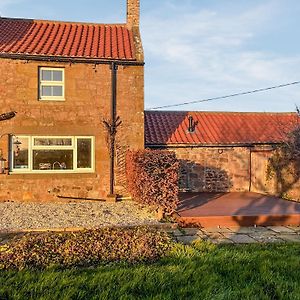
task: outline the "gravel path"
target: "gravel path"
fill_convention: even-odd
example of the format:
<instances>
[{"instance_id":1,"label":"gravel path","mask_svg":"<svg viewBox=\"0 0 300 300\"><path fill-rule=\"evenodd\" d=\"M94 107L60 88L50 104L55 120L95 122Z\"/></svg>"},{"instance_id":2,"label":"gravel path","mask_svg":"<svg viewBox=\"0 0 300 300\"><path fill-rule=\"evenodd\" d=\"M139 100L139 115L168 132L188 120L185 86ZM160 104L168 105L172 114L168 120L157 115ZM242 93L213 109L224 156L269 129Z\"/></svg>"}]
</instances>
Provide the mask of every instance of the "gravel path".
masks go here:
<instances>
[{"instance_id":1,"label":"gravel path","mask_svg":"<svg viewBox=\"0 0 300 300\"><path fill-rule=\"evenodd\" d=\"M95 228L103 226L124 225L135 225L158 224L153 213L149 209L131 201L125 201L117 203L87 202L65 203L32 203L0 202L0 231L6 230L45 229L72 228L76 227Z\"/></svg>"}]
</instances>

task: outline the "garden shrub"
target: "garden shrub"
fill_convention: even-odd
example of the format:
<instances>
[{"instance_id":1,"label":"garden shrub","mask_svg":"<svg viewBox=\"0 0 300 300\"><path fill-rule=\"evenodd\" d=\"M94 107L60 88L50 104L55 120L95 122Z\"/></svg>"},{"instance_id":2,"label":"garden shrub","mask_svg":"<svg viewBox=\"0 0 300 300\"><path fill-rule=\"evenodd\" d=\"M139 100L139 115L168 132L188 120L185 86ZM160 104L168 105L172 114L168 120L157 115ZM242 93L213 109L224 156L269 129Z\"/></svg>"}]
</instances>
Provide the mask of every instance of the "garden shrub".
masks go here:
<instances>
[{"instance_id":1,"label":"garden shrub","mask_svg":"<svg viewBox=\"0 0 300 300\"><path fill-rule=\"evenodd\" d=\"M128 189L133 198L137 201L141 203L161 208L165 214L171 215L176 210L178 203L178 181L179 163L174 152L166 151L141 150L139 151L128 151L126 159L126 168Z\"/></svg>"},{"instance_id":2,"label":"garden shrub","mask_svg":"<svg viewBox=\"0 0 300 300\"><path fill-rule=\"evenodd\" d=\"M295 125L295 129L287 134L287 138L285 142L280 145L274 152L270 158L268 163L267 176L267 180L274 178L276 183L276 193L280 196L284 198L291 198L289 194L294 195L293 200L300 200L299 183L300 185L300 124ZM298 116L300 117L300 111ZM300 118L299 118L298 122L300 122Z\"/></svg>"},{"instance_id":3,"label":"garden shrub","mask_svg":"<svg viewBox=\"0 0 300 300\"><path fill-rule=\"evenodd\" d=\"M85 266L90 266L112 262L127 262L132 263L144 261L153 261L165 255L171 244L171 239L166 233L155 231L145 227L136 227L134 228L107 228L75 232L63 233L51 232L39 234L28 234L24 236L19 240L13 241L3 246L0 246L0 269L18 269L31 268L40 269L52 266L66 267Z\"/></svg>"}]
</instances>

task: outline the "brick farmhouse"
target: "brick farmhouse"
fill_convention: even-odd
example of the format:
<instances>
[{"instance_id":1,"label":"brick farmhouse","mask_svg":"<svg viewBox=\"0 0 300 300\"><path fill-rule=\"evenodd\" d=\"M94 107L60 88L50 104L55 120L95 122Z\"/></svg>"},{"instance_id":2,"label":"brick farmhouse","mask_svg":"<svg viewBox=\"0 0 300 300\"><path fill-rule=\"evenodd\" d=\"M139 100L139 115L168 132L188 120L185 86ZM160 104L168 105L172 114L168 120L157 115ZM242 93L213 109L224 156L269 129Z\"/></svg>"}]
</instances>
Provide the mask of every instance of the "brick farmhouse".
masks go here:
<instances>
[{"instance_id":1,"label":"brick farmhouse","mask_svg":"<svg viewBox=\"0 0 300 300\"><path fill-rule=\"evenodd\" d=\"M0 122L0 141L1 157L5 159L8 172L0 175L0 199L39 200L50 200L57 196L79 198L104 199L110 192L110 135L105 123L112 124L112 94L118 95L114 114L123 123L119 126L115 144L116 151L115 184L114 193L122 193L124 189L123 155L127 148L134 149L144 149L144 61L139 29L139 0L127 0L127 24L93 24L5 18L0 18L0 94L1 112L17 111L16 117L7 121Z\"/></svg>"},{"instance_id":2,"label":"brick farmhouse","mask_svg":"<svg viewBox=\"0 0 300 300\"><path fill-rule=\"evenodd\" d=\"M295 114L174 112L144 111L144 57L139 28L139 0L127 0L127 24L97 24L6 18L0 18L0 93L1 113L16 111L16 117L0 122L0 200L49 201L59 198L108 199L118 194L126 197L125 156L127 149L169 149L175 151L181 162L180 188L189 191L241 191L274 192L274 182L266 182L265 175L267 160L274 148L284 140L280 125L288 129L297 118Z\"/></svg>"}]
</instances>

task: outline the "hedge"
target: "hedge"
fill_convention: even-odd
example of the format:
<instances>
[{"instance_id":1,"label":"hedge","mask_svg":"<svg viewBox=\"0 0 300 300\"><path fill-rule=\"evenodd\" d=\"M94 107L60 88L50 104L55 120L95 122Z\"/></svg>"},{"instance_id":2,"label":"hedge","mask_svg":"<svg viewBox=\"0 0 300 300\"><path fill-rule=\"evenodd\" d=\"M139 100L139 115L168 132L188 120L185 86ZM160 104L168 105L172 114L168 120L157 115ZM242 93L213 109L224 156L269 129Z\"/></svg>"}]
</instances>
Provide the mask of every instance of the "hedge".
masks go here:
<instances>
[{"instance_id":1,"label":"hedge","mask_svg":"<svg viewBox=\"0 0 300 300\"><path fill-rule=\"evenodd\" d=\"M178 194L179 190L178 185L178 181L179 163L174 152L166 151L144 150L138 151L128 151L126 159L126 169L128 189L135 200L141 203L161 208L165 214L171 214L176 210L178 203Z\"/></svg>"},{"instance_id":2,"label":"hedge","mask_svg":"<svg viewBox=\"0 0 300 300\"><path fill-rule=\"evenodd\" d=\"M171 243L170 237L165 233L155 231L145 227L137 227L133 228L107 228L66 233L58 233L52 232L40 234L28 234L24 236L19 240L13 241L3 246L0 246L0 270L11 269L42 269L52 266L65 267L90 266L114 262L127 262L132 263L144 261L153 261L165 255L168 250Z\"/></svg>"}]
</instances>

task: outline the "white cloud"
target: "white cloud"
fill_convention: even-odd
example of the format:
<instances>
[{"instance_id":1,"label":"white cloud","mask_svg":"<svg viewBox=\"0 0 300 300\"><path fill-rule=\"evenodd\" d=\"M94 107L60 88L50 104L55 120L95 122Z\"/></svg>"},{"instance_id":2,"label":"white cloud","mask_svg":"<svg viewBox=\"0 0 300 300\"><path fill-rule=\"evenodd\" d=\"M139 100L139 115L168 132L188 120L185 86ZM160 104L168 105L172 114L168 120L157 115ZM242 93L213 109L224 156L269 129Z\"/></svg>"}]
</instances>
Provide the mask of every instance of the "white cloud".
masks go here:
<instances>
[{"instance_id":1,"label":"white cloud","mask_svg":"<svg viewBox=\"0 0 300 300\"><path fill-rule=\"evenodd\" d=\"M143 16L143 38L147 64L146 75L146 86L150 85L146 91L146 99L149 107L164 102L171 103L217 96L221 93L226 94L247 89L266 87L270 85L293 81L300 78L300 55L288 56L278 53L274 53L269 49L256 47L253 51L249 46L274 24L275 19L280 15L280 7L277 1L271 1L240 11L229 11L225 13L221 11L196 9L191 6L191 11L183 11L184 3L181 10L178 6L169 13L170 17L156 13ZM299 90L287 90L283 91L278 91L276 95L281 99L285 97L300 98ZM173 80L162 80L166 73L173 77ZM152 61L160 65L152 69ZM162 93L152 93L156 89ZM169 2L169 9L173 9Z\"/></svg>"}]
</instances>

